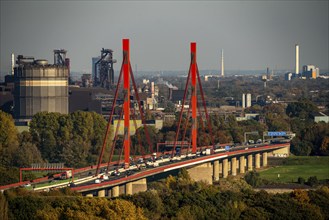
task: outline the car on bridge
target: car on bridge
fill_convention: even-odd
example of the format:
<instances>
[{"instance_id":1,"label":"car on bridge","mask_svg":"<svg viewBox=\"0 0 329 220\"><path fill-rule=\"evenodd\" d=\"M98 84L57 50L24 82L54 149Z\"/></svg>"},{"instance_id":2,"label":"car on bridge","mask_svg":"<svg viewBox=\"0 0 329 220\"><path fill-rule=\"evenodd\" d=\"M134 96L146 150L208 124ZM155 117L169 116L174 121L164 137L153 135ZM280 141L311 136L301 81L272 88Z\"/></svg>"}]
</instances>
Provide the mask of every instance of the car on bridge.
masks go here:
<instances>
[{"instance_id":1,"label":"car on bridge","mask_svg":"<svg viewBox=\"0 0 329 220\"><path fill-rule=\"evenodd\" d=\"M27 183L21 186L24 188L31 187L31 184L29 183Z\"/></svg>"}]
</instances>

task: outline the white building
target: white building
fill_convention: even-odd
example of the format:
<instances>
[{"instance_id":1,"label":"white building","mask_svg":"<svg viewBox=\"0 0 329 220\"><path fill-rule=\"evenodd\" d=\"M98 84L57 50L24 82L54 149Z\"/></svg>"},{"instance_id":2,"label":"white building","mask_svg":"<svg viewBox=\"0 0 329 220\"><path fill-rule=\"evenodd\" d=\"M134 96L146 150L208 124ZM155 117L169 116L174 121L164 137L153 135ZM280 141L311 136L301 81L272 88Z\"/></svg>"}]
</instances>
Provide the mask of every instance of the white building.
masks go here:
<instances>
[{"instance_id":1,"label":"white building","mask_svg":"<svg viewBox=\"0 0 329 220\"><path fill-rule=\"evenodd\" d=\"M251 95L249 92L246 96L246 107L251 107Z\"/></svg>"},{"instance_id":2,"label":"white building","mask_svg":"<svg viewBox=\"0 0 329 220\"><path fill-rule=\"evenodd\" d=\"M321 122L329 123L329 116L328 116L321 112L320 112L318 113L317 113L313 115L314 119L314 122L318 123Z\"/></svg>"},{"instance_id":3,"label":"white building","mask_svg":"<svg viewBox=\"0 0 329 220\"><path fill-rule=\"evenodd\" d=\"M246 94L243 93L242 96L242 108L252 107L251 106L251 95L250 93Z\"/></svg>"}]
</instances>

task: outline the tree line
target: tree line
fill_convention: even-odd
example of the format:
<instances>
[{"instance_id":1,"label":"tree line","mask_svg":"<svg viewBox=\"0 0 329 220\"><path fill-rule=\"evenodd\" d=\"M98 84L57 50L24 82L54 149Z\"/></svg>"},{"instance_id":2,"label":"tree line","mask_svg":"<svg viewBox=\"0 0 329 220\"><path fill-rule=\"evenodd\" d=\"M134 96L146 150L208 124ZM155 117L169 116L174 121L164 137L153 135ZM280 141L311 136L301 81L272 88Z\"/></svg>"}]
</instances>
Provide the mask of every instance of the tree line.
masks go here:
<instances>
[{"instance_id":1,"label":"tree line","mask_svg":"<svg viewBox=\"0 0 329 220\"><path fill-rule=\"evenodd\" d=\"M6 220L10 219L25 220L38 219L42 220L46 219L50 220L67 219L110 219L119 220L121 219L142 220L146 219L141 208L136 207L133 203L122 199L111 200L104 198L92 198L82 197L79 193L73 192L68 188L48 192L38 193L32 192L22 188L7 190L2 194L0 192L0 219Z\"/></svg>"},{"instance_id":2,"label":"tree line","mask_svg":"<svg viewBox=\"0 0 329 220\"><path fill-rule=\"evenodd\" d=\"M246 187L237 188L234 190L227 190L220 185L209 185L203 182L194 182L189 176L186 170L183 169L176 177L170 176L162 181L151 184L148 191L132 195L124 195L114 199L104 198L93 198L81 197L77 192L71 192L69 188L40 193L31 192L23 189L6 190L4 194L0 194L0 210L3 210L2 219L119 219L189 219L193 220L204 219L317 219L322 220L329 218L329 188L325 186L315 190L304 191L295 189L292 193L270 194L265 191L260 191L256 192Z\"/></svg>"},{"instance_id":3,"label":"tree line","mask_svg":"<svg viewBox=\"0 0 329 220\"><path fill-rule=\"evenodd\" d=\"M77 168L87 166L96 163L102 145L107 123L103 117L96 113L79 111L69 114L52 113L42 112L35 114L30 123L29 131L25 131L21 133L17 131L12 118L9 114L0 111L0 184L2 185L18 181L18 168L23 167L29 167L34 163L64 163L66 167L72 167Z\"/></svg>"},{"instance_id":4,"label":"tree line","mask_svg":"<svg viewBox=\"0 0 329 220\"><path fill-rule=\"evenodd\" d=\"M202 182L194 182L189 176L186 170L183 169L177 177L170 176L161 182L154 183L151 187L151 190L130 196L121 197L133 202L138 207L143 208L145 216L150 219L327 219L329 216L329 212L327 208L329 204L329 190L327 186L320 189L307 191L296 190L291 193L275 194L270 194L264 191L256 192L245 187L235 190L225 190L219 185L208 185Z\"/></svg>"}]
</instances>

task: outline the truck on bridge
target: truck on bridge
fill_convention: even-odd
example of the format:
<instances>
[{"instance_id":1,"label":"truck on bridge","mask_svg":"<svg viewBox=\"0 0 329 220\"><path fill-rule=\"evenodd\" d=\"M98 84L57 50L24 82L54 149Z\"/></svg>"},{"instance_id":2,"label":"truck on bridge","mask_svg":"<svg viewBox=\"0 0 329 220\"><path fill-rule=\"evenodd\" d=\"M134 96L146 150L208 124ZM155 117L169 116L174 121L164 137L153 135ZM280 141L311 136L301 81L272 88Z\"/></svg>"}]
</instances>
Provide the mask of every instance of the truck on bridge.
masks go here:
<instances>
[{"instance_id":1,"label":"truck on bridge","mask_svg":"<svg viewBox=\"0 0 329 220\"><path fill-rule=\"evenodd\" d=\"M72 170L68 170L62 173L61 174L59 178L63 180L68 179L72 177Z\"/></svg>"}]
</instances>

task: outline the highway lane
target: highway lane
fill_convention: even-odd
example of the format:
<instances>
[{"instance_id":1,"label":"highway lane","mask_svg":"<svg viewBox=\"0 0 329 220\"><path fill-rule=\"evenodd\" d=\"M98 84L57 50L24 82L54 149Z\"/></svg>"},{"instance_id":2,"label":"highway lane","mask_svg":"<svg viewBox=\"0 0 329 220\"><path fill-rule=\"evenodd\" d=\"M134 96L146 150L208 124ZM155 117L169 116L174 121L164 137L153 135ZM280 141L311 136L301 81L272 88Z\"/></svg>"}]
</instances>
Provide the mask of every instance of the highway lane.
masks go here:
<instances>
[{"instance_id":1,"label":"highway lane","mask_svg":"<svg viewBox=\"0 0 329 220\"><path fill-rule=\"evenodd\" d=\"M230 147L232 148L228 151L224 151L226 152L228 156L245 154L249 152L256 151L264 150L263 147L266 146L271 146L273 145L258 144L255 145ZM96 169L96 165L86 167L74 170L75 181L77 178L89 178L94 176ZM127 174L124 172L119 176L112 176L110 175L108 180L102 181L108 182L120 179L129 176L133 175L138 172L143 172L154 169L156 167L148 167L143 170L139 171L134 170L132 174ZM0 190L8 189L9 188L18 187L22 185L30 183L30 181L26 181L21 183L17 183L5 186L0 186ZM44 182L49 182L53 180L47 177L39 178L43 181L33 180L31 184L35 184L35 187L37 187L37 183ZM183 149L181 158L175 158L181 160L179 161L183 161L190 160L185 156L187 153L187 149ZM87 182L88 183L76 184L77 185L83 186L95 184L95 176L94 179ZM119 162L115 161L111 163L110 170L111 172L117 168L116 164ZM168 165L172 163L176 163L177 161L172 162L163 162L158 165L164 166ZM101 167L103 170L102 175L105 175L104 170L107 166L107 163L102 163ZM151 160L149 159L153 156L150 154L143 157L147 160ZM202 148L198 148L199 152L201 149L212 148L212 146L207 146ZM164 152L165 154L170 155L172 151L167 151L169 152ZM123 159L118 163L123 164ZM143 156L139 156L135 158L140 158ZM50 189L54 186L49 186ZM201 157L205 157L202 154ZM75 188L76 186L71 185ZM287 143L283 144L286 145ZM274 145L275 146L279 144Z\"/></svg>"},{"instance_id":2,"label":"highway lane","mask_svg":"<svg viewBox=\"0 0 329 220\"><path fill-rule=\"evenodd\" d=\"M91 181L81 186L76 186L72 188L72 190L81 191L79 192L88 191L94 189L104 188L131 181L134 181L148 176L158 174L156 173L166 172L174 169L178 169L184 167L192 166L206 162L211 161L222 158L236 156L246 154L254 153L262 151L269 151L273 150L287 146L287 144L279 144L272 146L262 146L243 148L233 150L235 151L222 153L201 156L193 159L183 159L177 162L171 163L162 164L161 166L153 168L148 168L144 170L134 173L131 175L124 175L118 178L111 178L100 183L96 183Z\"/></svg>"}]
</instances>

